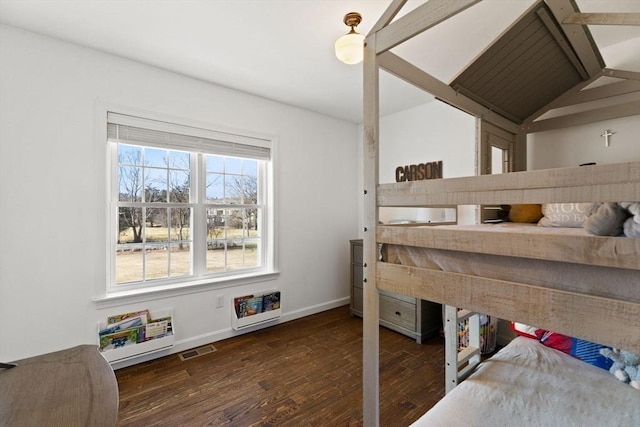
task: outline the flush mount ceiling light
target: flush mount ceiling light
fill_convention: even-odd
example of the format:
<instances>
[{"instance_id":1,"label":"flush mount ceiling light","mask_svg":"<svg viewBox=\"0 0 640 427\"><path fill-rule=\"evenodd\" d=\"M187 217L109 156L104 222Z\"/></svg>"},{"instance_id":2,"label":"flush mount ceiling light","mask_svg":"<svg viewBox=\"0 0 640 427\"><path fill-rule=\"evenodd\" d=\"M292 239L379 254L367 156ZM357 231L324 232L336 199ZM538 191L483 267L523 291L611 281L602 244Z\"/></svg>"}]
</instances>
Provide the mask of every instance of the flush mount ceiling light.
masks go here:
<instances>
[{"instance_id":1,"label":"flush mount ceiling light","mask_svg":"<svg viewBox=\"0 0 640 427\"><path fill-rule=\"evenodd\" d=\"M347 64L357 64L363 60L363 56L364 36L356 32L355 27L363 20L360 14L356 12L350 12L345 15L343 21L348 26L352 29L345 35L339 38L335 43L335 53L338 59Z\"/></svg>"}]
</instances>

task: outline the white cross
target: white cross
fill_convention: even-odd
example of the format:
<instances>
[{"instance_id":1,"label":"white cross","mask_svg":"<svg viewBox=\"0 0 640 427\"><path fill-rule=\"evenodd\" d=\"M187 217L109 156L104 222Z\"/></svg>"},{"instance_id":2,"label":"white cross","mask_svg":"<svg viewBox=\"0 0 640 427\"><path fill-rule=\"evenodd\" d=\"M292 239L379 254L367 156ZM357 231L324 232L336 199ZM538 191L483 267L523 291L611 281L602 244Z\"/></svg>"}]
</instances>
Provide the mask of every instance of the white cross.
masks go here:
<instances>
[{"instance_id":1,"label":"white cross","mask_svg":"<svg viewBox=\"0 0 640 427\"><path fill-rule=\"evenodd\" d=\"M603 134L599 135L602 137L604 137L605 141L605 147L609 147L610 144L609 137L613 135L615 133L608 131L610 130L605 130Z\"/></svg>"}]
</instances>

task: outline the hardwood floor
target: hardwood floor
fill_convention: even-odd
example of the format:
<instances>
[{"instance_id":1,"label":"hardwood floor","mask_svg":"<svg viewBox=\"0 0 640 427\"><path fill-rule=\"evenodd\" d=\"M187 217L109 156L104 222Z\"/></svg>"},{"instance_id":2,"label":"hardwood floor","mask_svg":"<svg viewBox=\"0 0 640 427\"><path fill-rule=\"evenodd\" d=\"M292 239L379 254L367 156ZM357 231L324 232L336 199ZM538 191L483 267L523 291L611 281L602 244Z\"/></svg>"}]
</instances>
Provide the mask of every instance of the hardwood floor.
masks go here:
<instances>
[{"instance_id":1,"label":"hardwood floor","mask_svg":"<svg viewBox=\"0 0 640 427\"><path fill-rule=\"evenodd\" d=\"M362 320L350 316L348 306L339 308L212 344L218 350L183 362L177 354L116 371L120 392L119 426L362 426ZM444 353L443 338L436 337L421 345L402 335L381 327L380 380L381 426L408 426L444 395Z\"/></svg>"}]
</instances>

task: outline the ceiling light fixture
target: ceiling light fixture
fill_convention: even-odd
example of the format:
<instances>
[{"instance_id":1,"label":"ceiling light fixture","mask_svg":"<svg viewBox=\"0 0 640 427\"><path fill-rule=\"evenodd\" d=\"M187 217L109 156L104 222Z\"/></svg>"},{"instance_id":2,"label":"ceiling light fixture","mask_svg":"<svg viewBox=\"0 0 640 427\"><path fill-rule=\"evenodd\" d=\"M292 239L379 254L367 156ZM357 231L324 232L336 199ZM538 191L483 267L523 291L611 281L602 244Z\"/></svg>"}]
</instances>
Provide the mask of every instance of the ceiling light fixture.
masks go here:
<instances>
[{"instance_id":1,"label":"ceiling light fixture","mask_svg":"<svg viewBox=\"0 0 640 427\"><path fill-rule=\"evenodd\" d=\"M348 26L352 29L345 35L339 38L335 43L335 53L338 59L347 64L356 64L362 61L363 59L364 36L355 31L355 27L363 20L360 14L356 12L350 12L345 15L343 21Z\"/></svg>"}]
</instances>

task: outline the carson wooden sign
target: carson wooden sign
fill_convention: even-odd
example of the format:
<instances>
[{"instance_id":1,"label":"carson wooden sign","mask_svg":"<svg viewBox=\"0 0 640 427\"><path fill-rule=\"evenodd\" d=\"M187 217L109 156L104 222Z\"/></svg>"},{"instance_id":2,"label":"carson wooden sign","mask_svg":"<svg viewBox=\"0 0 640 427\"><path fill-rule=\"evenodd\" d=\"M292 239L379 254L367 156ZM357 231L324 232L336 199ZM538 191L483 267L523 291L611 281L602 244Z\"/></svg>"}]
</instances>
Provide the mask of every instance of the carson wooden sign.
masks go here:
<instances>
[{"instance_id":1,"label":"carson wooden sign","mask_svg":"<svg viewBox=\"0 0 640 427\"><path fill-rule=\"evenodd\" d=\"M416 165L398 166L395 171L396 182L414 181L421 180L442 178L443 166L443 161L434 161L436 162L421 163Z\"/></svg>"}]
</instances>

